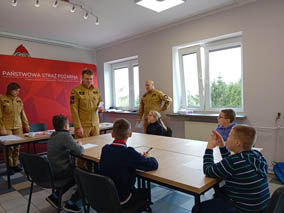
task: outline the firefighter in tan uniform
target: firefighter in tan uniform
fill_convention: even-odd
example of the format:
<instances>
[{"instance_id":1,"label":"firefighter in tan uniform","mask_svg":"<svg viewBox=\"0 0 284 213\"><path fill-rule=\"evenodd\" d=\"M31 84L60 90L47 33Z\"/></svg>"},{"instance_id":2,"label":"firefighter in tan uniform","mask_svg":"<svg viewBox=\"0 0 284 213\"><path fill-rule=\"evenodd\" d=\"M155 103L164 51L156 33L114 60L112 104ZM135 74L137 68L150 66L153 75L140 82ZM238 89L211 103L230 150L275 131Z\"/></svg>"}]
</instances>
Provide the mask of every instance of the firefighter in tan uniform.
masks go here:
<instances>
[{"instance_id":1,"label":"firefighter in tan uniform","mask_svg":"<svg viewBox=\"0 0 284 213\"><path fill-rule=\"evenodd\" d=\"M153 110L159 112L167 110L172 101L172 98L165 94L161 91L155 89L153 80L147 80L145 84L146 90L147 91L143 96L141 99L140 104L139 110L138 117L137 121L140 122L142 118L143 114L144 116L144 132L146 132L147 127L148 123L147 119L149 111ZM165 103L162 105L163 101Z\"/></svg>"},{"instance_id":2,"label":"firefighter in tan uniform","mask_svg":"<svg viewBox=\"0 0 284 213\"><path fill-rule=\"evenodd\" d=\"M70 103L72 118L75 130L75 138L80 138L99 135L99 125L98 110L99 112L103 111L103 107L98 107L101 100L101 95L99 89L93 86L93 72L87 69L82 71L82 84L74 88L71 93L70 99Z\"/></svg>"},{"instance_id":3,"label":"firefighter in tan uniform","mask_svg":"<svg viewBox=\"0 0 284 213\"><path fill-rule=\"evenodd\" d=\"M0 135L19 135L23 134L23 128L25 132L29 132L29 125L28 120L24 111L23 102L18 96L20 90L20 86L16 83L10 83L7 88L7 94L0 97ZM15 146L8 147L8 155L10 170L8 171L10 175L16 172L20 172L22 169L18 165L19 153L20 149L20 145Z\"/></svg>"}]
</instances>

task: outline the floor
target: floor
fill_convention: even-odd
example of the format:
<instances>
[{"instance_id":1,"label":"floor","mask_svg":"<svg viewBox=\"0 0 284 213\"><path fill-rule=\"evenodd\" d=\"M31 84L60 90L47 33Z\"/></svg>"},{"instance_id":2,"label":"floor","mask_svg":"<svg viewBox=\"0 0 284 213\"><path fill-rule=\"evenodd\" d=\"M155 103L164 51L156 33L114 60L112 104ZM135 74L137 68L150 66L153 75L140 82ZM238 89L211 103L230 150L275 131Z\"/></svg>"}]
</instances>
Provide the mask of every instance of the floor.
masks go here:
<instances>
[{"instance_id":1,"label":"floor","mask_svg":"<svg viewBox=\"0 0 284 213\"><path fill-rule=\"evenodd\" d=\"M25 177L23 173L19 173L12 176L12 188L8 190L7 187L4 164L0 164L0 213L21 213L26 212L30 184ZM153 213L190 213L191 209L194 204L194 199L192 196L173 190L154 184L152 184L152 200L154 203L152 206ZM43 189L35 185L34 190L32 197L31 213L49 213L58 212L44 199L50 194L50 190ZM269 175L269 182L271 193L281 185L277 178L274 177L274 175ZM212 189L203 195L200 200L205 200L211 198L214 192ZM63 200L67 200L72 192L72 189L64 195Z\"/></svg>"}]
</instances>

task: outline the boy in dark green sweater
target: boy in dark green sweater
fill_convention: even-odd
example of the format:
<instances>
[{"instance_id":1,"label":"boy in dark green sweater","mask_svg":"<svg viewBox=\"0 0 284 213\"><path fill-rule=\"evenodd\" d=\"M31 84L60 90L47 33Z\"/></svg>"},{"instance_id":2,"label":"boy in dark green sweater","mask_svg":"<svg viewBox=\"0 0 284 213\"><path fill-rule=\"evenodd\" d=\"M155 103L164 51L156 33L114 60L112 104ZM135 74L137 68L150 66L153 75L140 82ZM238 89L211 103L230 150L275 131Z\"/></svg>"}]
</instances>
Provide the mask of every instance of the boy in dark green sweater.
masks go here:
<instances>
[{"instance_id":1,"label":"boy in dark green sweater","mask_svg":"<svg viewBox=\"0 0 284 213\"><path fill-rule=\"evenodd\" d=\"M225 186L215 192L214 199L203 202L200 207L201 212L219 213L228 212L234 213L241 212L251 212L264 213L267 207L270 197L268 181L267 177L268 169L267 162L260 152L251 149L254 141L256 132L253 127L242 125L236 125L233 128L225 145L223 138L217 131L213 131L205 152L203 159L203 170L207 177L220 178L225 180ZM213 150L218 145L223 158L219 163L214 163ZM195 213L195 207L192 212ZM235 154L231 154L232 151Z\"/></svg>"}]
</instances>

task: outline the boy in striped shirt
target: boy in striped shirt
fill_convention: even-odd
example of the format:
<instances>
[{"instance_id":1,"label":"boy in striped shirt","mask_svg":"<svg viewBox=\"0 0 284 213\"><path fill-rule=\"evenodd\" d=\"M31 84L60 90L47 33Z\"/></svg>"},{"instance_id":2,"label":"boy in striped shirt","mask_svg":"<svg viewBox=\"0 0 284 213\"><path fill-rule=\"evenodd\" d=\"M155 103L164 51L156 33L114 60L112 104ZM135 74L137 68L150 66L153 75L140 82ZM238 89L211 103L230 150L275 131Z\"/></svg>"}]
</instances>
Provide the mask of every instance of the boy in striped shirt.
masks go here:
<instances>
[{"instance_id":1,"label":"boy in striped shirt","mask_svg":"<svg viewBox=\"0 0 284 213\"><path fill-rule=\"evenodd\" d=\"M260 152L251 149L255 138L256 132L253 127L242 125L237 125L233 127L225 146L224 140L216 130L212 132L211 138L208 143L203 159L203 169L206 176L214 178L220 178L225 180L225 185L216 191L213 199L201 203L201 212L216 212L220 213L225 212L245 212L264 213L267 207L270 197L268 181L267 177L268 169L267 162ZM218 145L223 159L218 163L214 163L213 150ZM235 154L231 154L232 151Z\"/></svg>"}]
</instances>

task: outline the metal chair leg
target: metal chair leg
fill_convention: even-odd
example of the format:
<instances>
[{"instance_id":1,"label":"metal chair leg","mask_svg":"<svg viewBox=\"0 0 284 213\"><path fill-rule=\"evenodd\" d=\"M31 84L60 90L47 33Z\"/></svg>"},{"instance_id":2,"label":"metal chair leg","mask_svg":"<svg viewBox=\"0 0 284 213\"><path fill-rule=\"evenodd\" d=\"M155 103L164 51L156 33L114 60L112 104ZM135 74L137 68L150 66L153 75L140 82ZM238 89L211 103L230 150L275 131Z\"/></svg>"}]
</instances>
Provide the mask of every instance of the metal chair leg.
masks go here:
<instances>
[{"instance_id":1,"label":"metal chair leg","mask_svg":"<svg viewBox=\"0 0 284 213\"><path fill-rule=\"evenodd\" d=\"M27 209L27 213L29 213L30 209L31 200L32 196L33 188L33 182L31 182L31 184L29 196L28 205Z\"/></svg>"}]
</instances>

